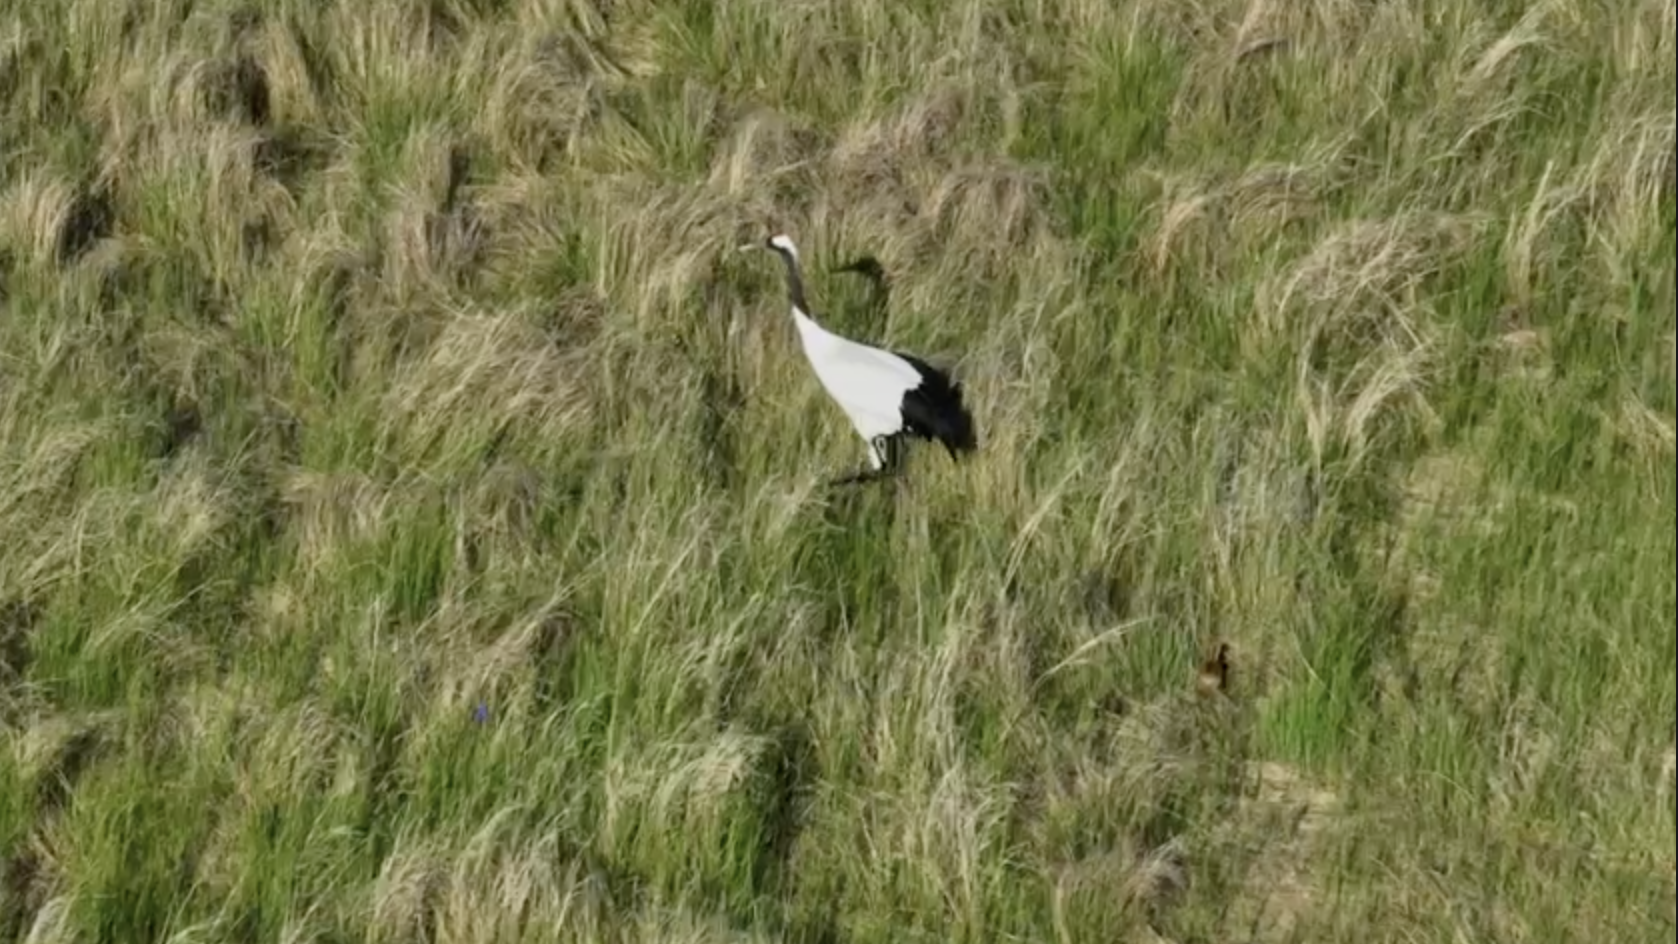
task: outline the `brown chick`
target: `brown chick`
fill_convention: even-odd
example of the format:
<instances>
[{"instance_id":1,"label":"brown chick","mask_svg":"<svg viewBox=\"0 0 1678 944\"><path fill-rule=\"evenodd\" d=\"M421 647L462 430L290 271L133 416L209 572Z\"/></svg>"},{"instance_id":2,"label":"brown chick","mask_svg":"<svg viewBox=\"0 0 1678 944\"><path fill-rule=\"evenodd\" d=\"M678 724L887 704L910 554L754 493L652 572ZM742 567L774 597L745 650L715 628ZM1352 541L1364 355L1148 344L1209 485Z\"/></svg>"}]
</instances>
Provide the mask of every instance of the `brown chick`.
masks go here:
<instances>
[{"instance_id":1,"label":"brown chick","mask_svg":"<svg viewBox=\"0 0 1678 944\"><path fill-rule=\"evenodd\" d=\"M1208 697L1223 693L1227 689L1229 678L1228 643L1220 642L1212 656L1202 661L1196 681L1196 689L1201 696Z\"/></svg>"}]
</instances>

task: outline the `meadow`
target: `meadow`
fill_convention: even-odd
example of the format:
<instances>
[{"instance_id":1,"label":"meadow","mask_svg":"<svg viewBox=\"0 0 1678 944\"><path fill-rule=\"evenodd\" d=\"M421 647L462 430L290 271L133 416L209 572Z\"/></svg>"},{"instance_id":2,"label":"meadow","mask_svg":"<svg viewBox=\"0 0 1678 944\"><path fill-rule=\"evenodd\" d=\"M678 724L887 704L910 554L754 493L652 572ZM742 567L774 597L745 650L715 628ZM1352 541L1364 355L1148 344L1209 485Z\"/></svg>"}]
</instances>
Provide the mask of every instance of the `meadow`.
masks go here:
<instances>
[{"instance_id":1,"label":"meadow","mask_svg":"<svg viewBox=\"0 0 1678 944\"><path fill-rule=\"evenodd\" d=\"M0 942L913 944L1658 941L1674 936L1678 568L1675 0L1313 0L337 0L0 0ZM800 242L816 316L834 331L916 352L954 370L977 420L980 450L961 464L923 445L902 482L834 492L823 481L863 463L863 446L803 363L774 256L735 249L779 229ZM1228 689L1197 694L1196 666L1219 640L1231 647ZM885 265L888 291L834 268L867 253Z\"/></svg>"}]
</instances>

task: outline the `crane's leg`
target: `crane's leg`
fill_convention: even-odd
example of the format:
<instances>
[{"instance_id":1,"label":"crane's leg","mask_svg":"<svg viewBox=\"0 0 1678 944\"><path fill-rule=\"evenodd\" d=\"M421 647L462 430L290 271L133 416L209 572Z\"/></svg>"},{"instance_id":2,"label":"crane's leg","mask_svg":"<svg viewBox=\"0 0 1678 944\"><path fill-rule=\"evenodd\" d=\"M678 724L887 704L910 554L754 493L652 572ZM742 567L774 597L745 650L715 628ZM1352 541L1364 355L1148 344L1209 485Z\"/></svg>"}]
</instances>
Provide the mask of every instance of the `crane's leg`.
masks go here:
<instances>
[{"instance_id":1,"label":"crane's leg","mask_svg":"<svg viewBox=\"0 0 1678 944\"><path fill-rule=\"evenodd\" d=\"M902 465L904 442L903 434L899 433L886 436L876 437L873 444L880 459L879 469L883 475L895 476L902 471Z\"/></svg>"},{"instance_id":2,"label":"crane's leg","mask_svg":"<svg viewBox=\"0 0 1678 944\"><path fill-rule=\"evenodd\" d=\"M831 486L840 486L873 482L898 475L902 467L902 439L895 435L880 435L869 440L869 452L870 468L846 475L830 481Z\"/></svg>"}]
</instances>

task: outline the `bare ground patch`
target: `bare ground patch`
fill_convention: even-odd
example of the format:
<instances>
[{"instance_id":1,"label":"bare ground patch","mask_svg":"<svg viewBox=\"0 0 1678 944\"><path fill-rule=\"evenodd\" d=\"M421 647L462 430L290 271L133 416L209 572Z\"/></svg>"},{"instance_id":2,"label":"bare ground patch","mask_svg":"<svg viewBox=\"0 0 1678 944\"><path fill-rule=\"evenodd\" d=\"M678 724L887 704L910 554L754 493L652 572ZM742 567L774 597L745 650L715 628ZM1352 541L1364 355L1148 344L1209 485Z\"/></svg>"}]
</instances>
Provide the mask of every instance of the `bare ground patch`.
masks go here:
<instances>
[{"instance_id":1,"label":"bare ground patch","mask_svg":"<svg viewBox=\"0 0 1678 944\"><path fill-rule=\"evenodd\" d=\"M1329 902L1333 866L1330 849L1347 825L1338 794L1309 780L1297 769L1279 762L1263 761L1250 764L1247 772L1252 792L1242 797L1228 821L1220 826L1242 850L1247 862L1246 873L1227 919L1230 932L1249 935L1254 942L1279 942L1293 940Z\"/></svg>"}]
</instances>

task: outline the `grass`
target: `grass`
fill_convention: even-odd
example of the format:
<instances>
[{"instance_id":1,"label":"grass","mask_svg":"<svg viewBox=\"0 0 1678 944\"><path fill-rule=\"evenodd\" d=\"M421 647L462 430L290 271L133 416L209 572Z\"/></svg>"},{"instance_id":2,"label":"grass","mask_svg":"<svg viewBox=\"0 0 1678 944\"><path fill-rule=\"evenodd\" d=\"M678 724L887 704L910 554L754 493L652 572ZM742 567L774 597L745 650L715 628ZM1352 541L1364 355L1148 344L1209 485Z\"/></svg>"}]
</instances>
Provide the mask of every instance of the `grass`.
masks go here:
<instances>
[{"instance_id":1,"label":"grass","mask_svg":"<svg viewBox=\"0 0 1678 944\"><path fill-rule=\"evenodd\" d=\"M1652 941L1673 935L1675 644L1675 13L1672 0L1508 2L767 2L5 2L0 11L0 941L347 942ZM906 485L829 495L819 482L862 461L862 447L801 363L772 259L731 250L775 226L801 241L825 323L953 363L980 423L981 453L961 466L921 448ZM1195 695L1196 664L1218 639L1232 646L1229 698ZM895 279L884 305L833 265L874 253Z\"/></svg>"}]
</instances>

